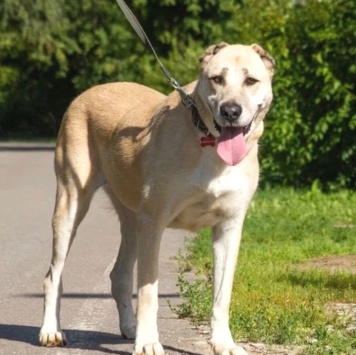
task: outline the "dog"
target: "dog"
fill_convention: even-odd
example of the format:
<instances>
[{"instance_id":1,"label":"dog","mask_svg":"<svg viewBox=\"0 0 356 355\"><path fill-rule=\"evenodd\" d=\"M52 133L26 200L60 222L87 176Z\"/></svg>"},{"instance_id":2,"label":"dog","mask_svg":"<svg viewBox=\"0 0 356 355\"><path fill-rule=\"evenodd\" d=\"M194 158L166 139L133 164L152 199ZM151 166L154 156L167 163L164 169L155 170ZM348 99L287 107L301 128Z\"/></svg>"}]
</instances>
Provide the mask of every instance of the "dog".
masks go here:
<instances>
[{"instance_id":1,"label":"dog","mask_svg":"<svg viewBox=\"0 0 356 355\"><path fill-rule=\"evenodd\" d=\"M112 283L112 293L118 308L122 337L135 340L133 355L164 355L157 328L158 294L158 265L161 234L166 227L195 231L208 226L212 227L214 263L213 302L210 343L215 355L227 355L247 354L242 348L235 345L229 327L229 309L234 275L244 218L259 181L258 141L264 130L263 121L272 101L272 79L276 61L259 45L229 45L223 42L209 47L200 59L200 74L198 79L183 88L195 104L187 108L177 91L167 96L145 86L133 83L114 83L95 86L76 98L65 113L58 136L55 154L55 169L57 181L57 191L53 221L53 254L49 270L44 282L45 301L43 325L40 332L40 343L45 346L62 346L66 344L65 336L60 327L59 313L62 290L62 270L77 228L85 216L94 192L103 186L120 218L122 239L117 259L110 276ZM133 271L136 260L138 297L136 315L132 305Z\"/></svg>"}]
</instances>

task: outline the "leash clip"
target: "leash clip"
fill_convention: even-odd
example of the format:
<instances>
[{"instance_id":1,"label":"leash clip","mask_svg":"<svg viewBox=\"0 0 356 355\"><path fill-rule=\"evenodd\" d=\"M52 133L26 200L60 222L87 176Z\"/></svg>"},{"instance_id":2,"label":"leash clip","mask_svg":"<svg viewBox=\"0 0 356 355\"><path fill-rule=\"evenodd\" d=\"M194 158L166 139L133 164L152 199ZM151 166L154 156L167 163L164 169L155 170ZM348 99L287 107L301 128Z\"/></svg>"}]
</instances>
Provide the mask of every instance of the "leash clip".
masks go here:
<instances>
[{"instance_id":1,"label":"leash clip","mask_svg":"<svg viewBox=\"0 0 356 355\"><path fill-rule=\"evenodd\" d=\"M193 106L195 106L195 104L191 96L186 94L185 94L184 90L183 93L185 96L184 98L181 93L182 98L182 102L185 107L190 108Z\"/></svg>"},{"instance_id":2,"label":"leash clip","mask_svg":"<svg viewBox=\"0 0 356 355\"><path fill-rule=\"evenodd\" d=\"M168 80L171 86L180 94L182 101L183 105L188 108L191 108L194 104L194 102L190 95L186 94L186 93L182 88L181 86L164 65L160 62L159 61L160 67L160 68Z\"/></svg>"}]
</instances>

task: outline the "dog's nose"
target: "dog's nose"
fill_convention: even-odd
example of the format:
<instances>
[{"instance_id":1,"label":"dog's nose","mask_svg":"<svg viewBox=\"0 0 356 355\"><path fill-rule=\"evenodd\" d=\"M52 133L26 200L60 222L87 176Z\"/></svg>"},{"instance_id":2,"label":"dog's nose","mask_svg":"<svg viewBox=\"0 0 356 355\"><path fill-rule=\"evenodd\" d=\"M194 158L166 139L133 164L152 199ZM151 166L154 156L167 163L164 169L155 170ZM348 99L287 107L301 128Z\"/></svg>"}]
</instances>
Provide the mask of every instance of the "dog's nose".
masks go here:
<instances>
[{"instance_id":1,"label":"dog's nose","mask_svg":"<svg viewBox=\"0 0 356 355\"><path fill-rule=\"evenodd\" d=\"M220 109L220 113L222 118L227 120L230 122L236 121L240 116L242 112L242 109L241 105L234 103L235 104L228 103L224 103L226 104L221 105Z\"/></svg>"}]
</instances>

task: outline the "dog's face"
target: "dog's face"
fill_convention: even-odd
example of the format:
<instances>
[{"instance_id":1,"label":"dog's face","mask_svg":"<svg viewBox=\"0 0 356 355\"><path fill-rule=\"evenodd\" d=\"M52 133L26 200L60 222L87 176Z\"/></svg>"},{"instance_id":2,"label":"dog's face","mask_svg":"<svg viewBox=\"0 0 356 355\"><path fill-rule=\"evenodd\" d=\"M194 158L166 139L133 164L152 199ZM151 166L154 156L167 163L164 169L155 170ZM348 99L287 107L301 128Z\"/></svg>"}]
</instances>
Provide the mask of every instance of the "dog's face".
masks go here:
<instances>
[{"instance_id":1,"label":"dog's face","mask_svg":"<svg viewBox=\"0 0 356 355\"><path fill-rule=\"evenodd\" d=\"M201 67L201 74L198 83L198 92L201 99L211 112L214 120L214 126L220 134L225 129L233 128L242 130L245 140L247 140L267 111L272 99L272 89L271 85L274 68L274 61L272 57L259 46L255 44L250 46L238 45L227 45L225 42L209 47L205 53L200 59Z\"/></svg>"}]
</instances>

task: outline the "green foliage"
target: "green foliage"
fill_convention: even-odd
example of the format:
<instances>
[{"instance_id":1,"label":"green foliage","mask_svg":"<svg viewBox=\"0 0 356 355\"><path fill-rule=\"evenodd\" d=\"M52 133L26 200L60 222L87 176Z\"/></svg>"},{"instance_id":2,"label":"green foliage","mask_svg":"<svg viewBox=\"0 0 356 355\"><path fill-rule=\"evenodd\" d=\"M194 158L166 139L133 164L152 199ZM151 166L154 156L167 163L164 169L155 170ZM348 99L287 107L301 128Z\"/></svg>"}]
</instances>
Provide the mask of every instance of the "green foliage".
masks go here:
<instances>
[{"instance_id":1,"label":"green foliage","mask_svg":"<svg viewBox=\"0 0 356 355\"><path fill-rule=\"evenodd\" d=\"M222 41L233 43L259 43L274 55L277 61L277 71L274 82L275 99L266 123L266 132L261 144L262 182L266 184L310 185L316 179L325 187L354 186L356 179L356 141L355 72L356 8L350 0L299 1L283 0L248 0L244 1L214 0L205 1L199 0L133 0L127 2L142 24L161 59L182 85L196 79L199 73L197 59L208 45ZM72 2L61 0L3 0L0 4L0 135L55 135L63 112L74 96L91 86L110 81L136 81L153 87L167 94L171 89L150 52L146 51L113 0L93 0Z\"/></svg>"},{"instance_id":2,"label":"green foliage","mask_svg":"<svg viewBox=\"0 0 356 355\"><path fill-rule=\"evenodd\" d=\"M316 184L309 191L299 192L289 189L269 189L259 192L252 204L246 220L232 297L230 317L230 325L235 338L274 344L291 344L302 345L306 354L351 354L355 347L352 314L339 317L333 312L335 303L354 303L356 295L356 280L355 275L345 272L330 273L321 269L300 267L311 259L337 255L356 255L355 232L356 217L353 212L356 201L355 193L346 191L330 194L323 194ZM188 254L183 261L197 271L197 283L186 283L180 277L181 294L185 302L175 310L179 315L193 318L195 322L208 321L211 310L211 300L206 297L211 291L212 258L210 230L203 230L188 246ZM326 353L326 346L331 351Z\"/></svg>"},{"instance_id":3,"label":"green foliage","mask_svg":"<svg viewBox=\"0 0 356 355\"><path fill-rule=\"evenodd\" d=\"M0 134L17 132L23 135L55 135L62 115L66 107L76 94L94 85L110 81L123 80L133 80L140 74L139 65L134 66L143 50L134 38L130 30L120 23L126 23L115 2L106 0L69 2L61 0L37 0L33 1L5 0L0 6L0 18L2 30L0 41L0 66L2 74L0 76ZM125 58L121 60L124 52Z\"/></svg>"},{"instance_id":4,"label":"green foliage","mask_svg":"<svg viewBox=\"0 0 356 355\"><path fill-rule=\"evenodd\" d=\"M356 175L356 140L354 139L356 131L356 112L355 65L350 59L356 55L356 30L355 26L356 10L351 1L338 0L334 1L307 1L305 6L296 6L288 16L288 21L284 29L286 42L277 37L274 45L280 48L276 53L278 65L275 86L275 101L267 125L267 133L262 144L262 165L264 166L265 180L269 182L280 182L292 184L309 184L316 179L342 186L355 187Z\"/></svg>"}]
</instances>

